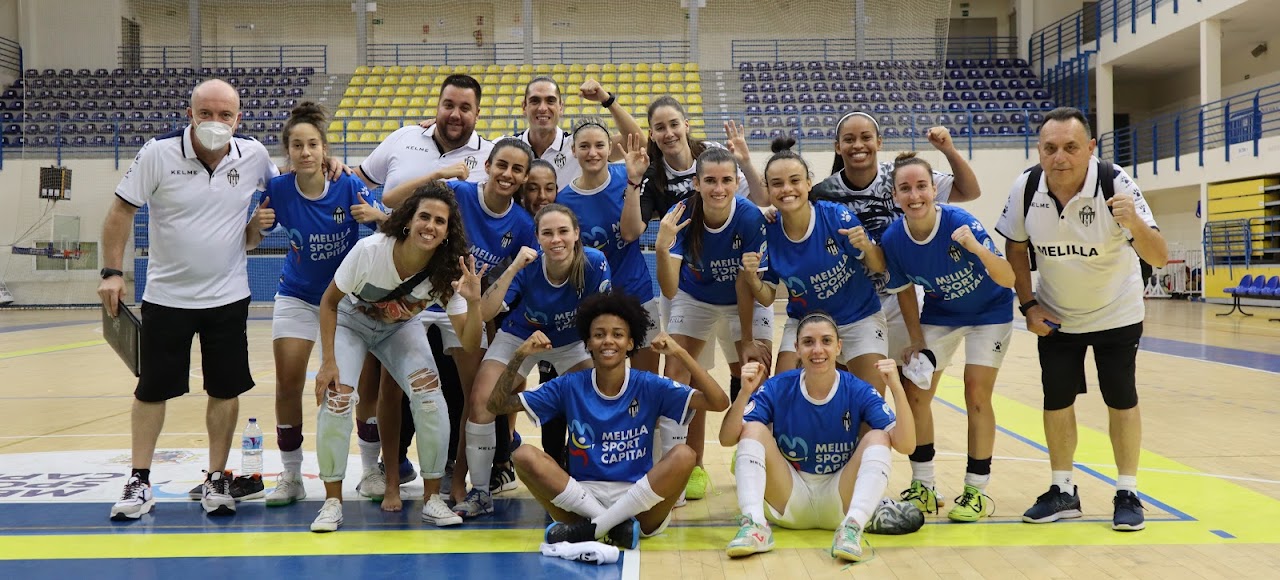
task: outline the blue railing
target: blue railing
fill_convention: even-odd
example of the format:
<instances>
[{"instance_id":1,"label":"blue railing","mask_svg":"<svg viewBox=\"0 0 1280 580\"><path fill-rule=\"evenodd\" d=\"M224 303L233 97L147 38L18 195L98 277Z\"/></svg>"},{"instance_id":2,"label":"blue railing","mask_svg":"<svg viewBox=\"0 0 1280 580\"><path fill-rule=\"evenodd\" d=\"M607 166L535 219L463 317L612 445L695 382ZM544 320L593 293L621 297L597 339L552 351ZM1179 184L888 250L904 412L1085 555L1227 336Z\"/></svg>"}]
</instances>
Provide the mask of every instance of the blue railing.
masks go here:
<instances>
[{"instance_id":1,"label":"blue railing","mask_svg":"<svg viewBox=\"0 0 1280 580\"><path fill-rule=\"evenodd\" d=\"M202 47L201 67L312 67L318 72L327 72L327 45L227 46L215 46ZM173 68L192 67L190 46L169 46L155 45L131 48L122 46L119 50L119 65L126 68Z\"/></svg>"},{"instance_id":2,"label":"blue railing","mask_svg":"<svg viewBox=\"0 0 1280 580\"><path fill-rule=\"evenodd\" d=\"M21 75L23 68L22 48L18 42L0 36L0 70L11 72L16 75Z\"/></svg>"},{"instance_id":3,"label":"blue railing","mask_svg":"<svg viewBox=\"0 0 1280 580\"><path fill-rule=\"evenodd\" d=\"M689 60L689 43L684 41L582 41L578 42L536 42L532 44L532 62L527 62L524 43L492 43L481 46L443 43L368 44L367 62L371 65L471 64L604 63L645 62L685 62Z\"/></svg>"},{"instance_id":4,"label":"blue railing","mask_svg":"<svg viewBox=\"0 0 1280 580\"><path fill-rule=\"evenodd\" d=\"M1062 106L1071 106L1087 112L1091 109L1091 102L1089 77L1090 59L1096 52L1086 51L1080 55L1050 69L1042 79L1055 102Z\"/></svg>"},{"instance_id":5,"label":"blue railing","mask_svg":"<svg viewBox=\"0 0 1280 580\"><path fill-rule=\"evenodd\" d=\"M1112 159L1118 164L1131 168L1131 173L1137 176L1137 164L1151 162L1152 173L1158 174L1161 168L1181 171L1182 155L1197 153L1197 166L1204 166L1207 151L1221 147L1224 161L1230 161L1234 151L1257 157L1260 153L1260 140L1265 137L1280 134L1280 84L1274 84L1204 105L1161 115L1103 135L1099 137L1099 157Z\"/></svg>"},{"instance_id":6,"label":"blue railing","mask_svg":"<svg viewBox=\"0 0 1280 580\"><path fill-rule=\"evenodd\" d=\"M1070 59L1080 56L1087 50L1100 50L1102 38L1109 36L1112 42L1117 42L1122 29L1135 34L1139 22L1149 21L1153 25L1157 23L1157 7L1171 3L1173 14L1178 13L1180 3L1203 2L1203 0L1101 0L1093 6L1073 13L1033 33L1029 43L1030 61L1039 64L1041 76L1045 76L1048 70Z\"/></svg>"},{"instance_id":7,"label":"blue railing","mask_svg":"<svg viewBox=\"0 0 1280 580\"><path fill-rule=\"evenodd\" d=\"M862 58L874 60L942 60L953 54L965 58L1017 58L1017 37L965 37L961 38L865 38ZM733 40L731 47L731 59L735 66L740 62L813 60L828 61L858 60L858 41L854 39L774 39L770 40Z\"/></svg>"}]
</instances>

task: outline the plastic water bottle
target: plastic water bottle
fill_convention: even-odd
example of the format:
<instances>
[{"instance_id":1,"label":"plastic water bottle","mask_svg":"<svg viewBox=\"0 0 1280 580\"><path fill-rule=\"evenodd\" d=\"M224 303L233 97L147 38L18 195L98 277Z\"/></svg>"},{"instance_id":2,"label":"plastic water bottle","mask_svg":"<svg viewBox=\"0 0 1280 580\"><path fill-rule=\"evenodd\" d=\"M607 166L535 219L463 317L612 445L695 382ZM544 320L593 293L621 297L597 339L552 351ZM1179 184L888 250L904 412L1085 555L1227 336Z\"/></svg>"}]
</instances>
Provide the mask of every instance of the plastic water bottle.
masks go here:
<instances>
[{"instance_id":1,"label":"plastic water bottle","mask_svg":"<svg viewBox=\"0 0 1280 580\"><path fill-rule=\"evenodd\" d=\"M241 475L249 476L262 473L263 467L263 433L255 418L249 418L248 423L242 435L242 456Z\"/></svg>"}]
</instances>

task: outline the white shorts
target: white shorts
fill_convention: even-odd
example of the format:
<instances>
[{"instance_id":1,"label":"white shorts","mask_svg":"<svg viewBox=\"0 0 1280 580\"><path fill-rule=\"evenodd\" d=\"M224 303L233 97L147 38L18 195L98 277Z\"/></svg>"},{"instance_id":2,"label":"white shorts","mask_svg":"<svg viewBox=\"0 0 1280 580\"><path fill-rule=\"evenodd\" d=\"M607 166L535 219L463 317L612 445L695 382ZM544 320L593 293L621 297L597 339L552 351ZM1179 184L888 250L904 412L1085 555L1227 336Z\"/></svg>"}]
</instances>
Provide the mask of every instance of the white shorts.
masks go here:
<instances>
[{"instance_id":1,"label":"white shorts","mask_svg":"<svg viewBox=\"0 0 1280 580\"><path fill-rule=\"evenodd\" d=\"M999 368L1009 347L1012 333L1012 322L998 324L952 327L929 325L922 326L928 348L934 353L937 360L936 368L941 371L948 366L962 339L965 344L965 364Z\"/></svg>"},{"instance_id":2,"label":"white shorts","mask_svg":"<svg viewBox=\"0 0 1280 580\"><path fill-rule=\"evenodd\" d=\"M548 361L561 374L567 374L575 365L590 360L590 356L584 347L583 342L579 340L564 346L558 347L529 356L521 365L519 372L521 376L526 376L542 360ZM510 333L500 330L495 336L493 343L489 347L483 361L495 361L504 365L508 363L524 340Z\"/></svg>"},{"instance_id":3,"label":"white shorts","mask_svg":"<svg viewBox=\"0 0 1280 580\"><path fill-rule=\"evenodd\" d=\"M847 514L839 488L839 481L846 466L837 472L829 474L814 474L802 472L790 467L792 478L792 490L783 513L779 514L773 507L766 502L766 516L769 521L781 527L793 529L818 529L835 530L840 526Z\"/></svg>"},{"instance_id":4,"label":"white shorts","mask_svg":"<svg viewBox=\"0 0 1280 580\"><path fill-rule=\"evenodd\" d=\"M899 367L903 365L901 358L903 350L910 345L910 339L896 294L892 294L886 297L881 297L881 309L885 316L887 325L887 356L897 360ZM919 314L923 307L923 293L920 286L914 286L917 300L917 313Z\"/></svg>"},{"instance_id":5,"label":"white shorts","mask_svg":"<svg viewBox=\"0 0 1280 580\"><path fill-rule=\"evenodd\" d=\"M702 302L681 290L672 301L666 331L671 335L681 335L709 342L718 342L728 363L737 362L736 343L742 339L741 325L737 305L713 305ZM771 309L756 302L754 306L752 321L753 337L759 340L773 340L773 317ZM698 362L708 369L712 368L700 355ZM707 348L703 348L703 354L714 352Z\"/></svg>"},{"instance_id":6,"label":"white shorts","mask_svg":"<svg viewBox=\"0 0 1280 580\"><path fill-rule=\"evenodd\" d=\"M387 323L376 320L356 310L348 298L340 302L334 342L334 351L339 373L339 384L357 387L367 352L372 352L403 389L412 384L411 375L425 369L438 376L438 371L426 336L416 319L397 323Z\"/></svg>"},{"instance_id":7,"label":"white shorts","mask_svg":"<svg viewBox=\"0 0 1280 580\"><path fill-rule=\"evenodd\" d=\"M315 342L319 341L319 308L298 298L276 295L272 315L272 341L283 338L295 338Z\"/></svg>"},{"instance_id":8,"label":"white shorts","mask_svg":"<svg viewBox=\"0 0 1280 580\"><path fill-rule=\"evenodd\" d=\"M457 348L462 348L459 338L453 327L448 315L444 311L424 310L416 318L422 322L424 330L429 330L430 326L435 325L440 329L442 345L446 351ZM488 349L488 339L486 330L482 326L480 349Z\"/></svg>"},{"instance_id":9,"label":"white shorts","mask_svg":"<svg viewBox=\"0 0 1280 580\"><path fill-rule=\"evenodd\" d=\"M578 482L581 486L604 506L611 506L618 502L634 484L626 482L610 481L587 481L579 480ZM642 537L648 538L661 534L668 526L671 520L671 512L668 512L667 516L659 527L652 533L641 533Z\"/></svg>"},{"instance_id":10,"label":"white shorts","mask_svg":"<svg viewBox=\"0 0 1280 580\"><path fill-rule=\"evenodd\" d=\"M838 326L837 332L842 344L839 363L844 364L856 357L866 354L878 354L886 357L886 322L883 312L877 312L853 323ZM795 346L799 321L789 316L784 326L779 352L796 352Z\"/></svg>"}]
</instances>

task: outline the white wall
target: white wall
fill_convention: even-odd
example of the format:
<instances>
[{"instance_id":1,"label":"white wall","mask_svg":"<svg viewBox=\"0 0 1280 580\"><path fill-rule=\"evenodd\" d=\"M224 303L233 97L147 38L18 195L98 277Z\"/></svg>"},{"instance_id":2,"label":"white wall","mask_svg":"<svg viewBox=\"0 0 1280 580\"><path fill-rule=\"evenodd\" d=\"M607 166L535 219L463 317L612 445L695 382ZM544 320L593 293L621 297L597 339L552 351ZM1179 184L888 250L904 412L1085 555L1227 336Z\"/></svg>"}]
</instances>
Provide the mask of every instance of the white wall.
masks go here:
<instances>
[{"instance_id":1,"label":"white wall","mask_svg":"<svg viewBox=\"0 0 1280 580\"><path fill-rule=\"evenodd\" d=\"M1023 5L1031 9L1033 14L1034 30L1039 30L1082 8L1083 4L1082 0L1023 0Z\"/></svg>"},{"instance_id":2,"label":"white wall","mask_svg":"<svg viewBox=\"0 0 1280 580\"><path fill-rule=\"evenodd\" d=\"M19 34L24 50L25 68L114 68L117 61L117 48L120 43L120 21L123 9L119 0L106 0L87 2L83 0L19 0Z\"/></svg>"}]
</instances>

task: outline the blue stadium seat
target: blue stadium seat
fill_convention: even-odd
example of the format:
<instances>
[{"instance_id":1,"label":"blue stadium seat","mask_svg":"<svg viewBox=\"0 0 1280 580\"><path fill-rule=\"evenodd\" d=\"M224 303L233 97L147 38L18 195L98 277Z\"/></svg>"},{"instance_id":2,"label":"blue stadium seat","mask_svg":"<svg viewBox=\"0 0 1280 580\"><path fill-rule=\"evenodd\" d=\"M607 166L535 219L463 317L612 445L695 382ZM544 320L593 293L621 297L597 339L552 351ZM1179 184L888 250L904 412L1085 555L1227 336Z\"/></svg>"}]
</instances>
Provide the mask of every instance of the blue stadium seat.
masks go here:
<instances>
[{"instance_id":1,"label":"blue stadium seat","mask_svg":"<svg viewBox=\"0 0 1280 580\"><path fill-rule=\"evenodd\" d=\"M778 103L777 95L772 93L766 93L761 96L761 102L766 103Z\"/></svg>"},{"instance_id":2,"label":"blue stadium seat","mask_svg":"<svg viewBox=\"0 0 1280 580\"><path fill-rule=\"evenodd\" d=\"M888 127L883 130L884 137L889 138L893 138L900 137L901 135L898 129L894 127Z\"/></svg>"},{"instance_id":3,"label":"blue stadium seat","mask_svg":"<svg viewBox=\"0 0 1280 580\"><path fill-rule=\"evenodd\" d=\"M782 107L782 113L786 115L793 115L799 112L798 108L793 104L784 104Z\"/></svg>"},{"instance_id":4,"label":"blue stadium seat","mask_svg":"<svg viewBox=\"0 0 1280 580\"><path fill-rule=\"evenodd\" d=\"M778 96L779 102L784 103L794 103L796 100L796 96L792 93L783 93Z\"/></svg>"},{"instance_id":5,"label":"blue stadium seat","mask_svg":"<svg viewBox=\"0 0 1280 580\"><path fill-rule=\"evenodd\" d=\"M1036 112L1030 112L1029 115L1029 121L1034 124L1040 124L1044 122L1044 117L1042 113Z\"/></svg>"},{"instance_id":6,"label":"blue stadium seat","mask_svg":"<svg viewBox=\"0 0 1280 580\"><path fill-rule=\"evenodd\" d=\"M744 95L744 103L760 103L760 95L753 93L748 93Z\"/></svg>"},{"instance_id":7,"label":"blue stadium seat","mask_svg":"<svg viewBox=\"0 0 1280 580\"><path fill-rule=\"evenodd\" d=\"M747 62L741 62L738 67L739 71L749 71L753 69L751 63Z\"/></svg>"},{"instance_id":8,"label":"blue stadium seat","mask_svg":"<svg viewBox=\"0 0 1280 580\"><path fill-rule=\"evenodd\" d=\"M752 129L749 134L749 138L755 140L760 140L765 139L769 136L761 129Z\"/></svg>"},{"instance_id":9,"label":"blue stadium seat","mask_svg":"<svg viewBox=\"0 0 1280 580\"><path fill-rule=\"evenodd\" d=\"M755 74L750 72L743 72L745 73L740 73L739 77L741 82L754 82L756 79Z\"/></svg>"},{"instance_id":10,"label":"blue stadium seat","mask_svg":"<svg viewBox=\"0 0 1280 580\"><path fill-rule=\"evenodd\" d=\"M984 125L980 127L979 126L978 135L983 136L987 136L994 135L995 133L992 127Z\"/></svg>"}]
</instances>

